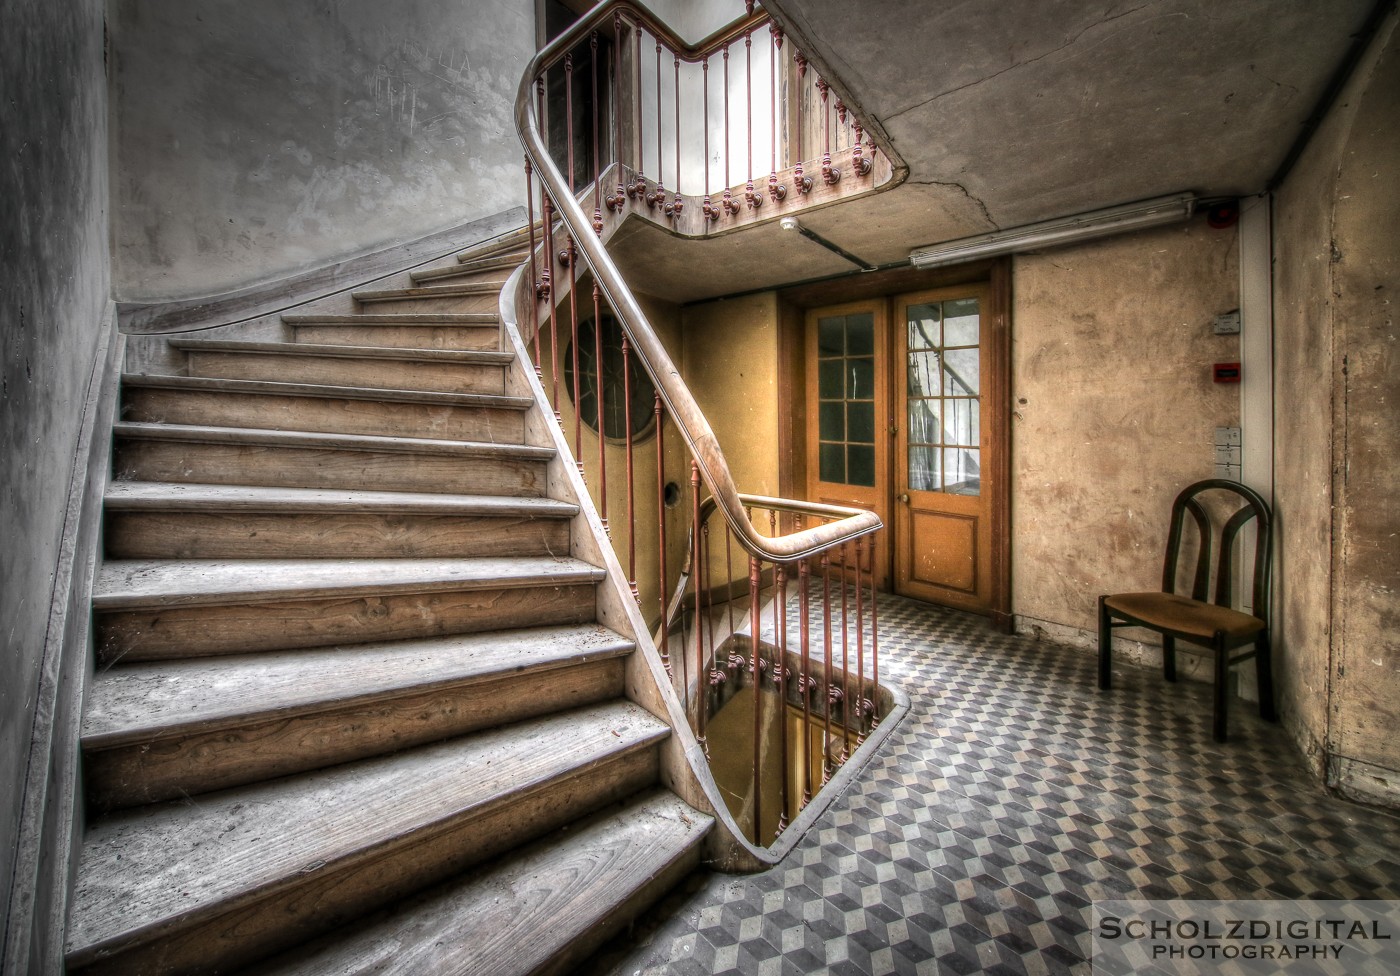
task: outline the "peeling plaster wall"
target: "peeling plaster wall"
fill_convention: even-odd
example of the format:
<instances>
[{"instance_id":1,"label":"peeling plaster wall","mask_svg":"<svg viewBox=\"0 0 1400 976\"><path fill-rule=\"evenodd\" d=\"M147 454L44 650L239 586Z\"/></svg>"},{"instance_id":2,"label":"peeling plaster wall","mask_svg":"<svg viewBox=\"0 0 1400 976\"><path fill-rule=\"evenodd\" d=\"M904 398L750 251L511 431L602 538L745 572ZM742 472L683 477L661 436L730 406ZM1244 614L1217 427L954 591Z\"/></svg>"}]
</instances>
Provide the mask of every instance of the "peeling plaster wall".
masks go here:
<instances>
[{"instance_id":1,"label":"peeling plaster wall","mask_svg":"<svg viewBox=\"0 0 1400 976\"><path fill-rule=\"evenodd\" d=\"M1400 504L1395 495L1396 458L1400 456L1400 364L1397 360L1396 302L1400 300L1400 254L1394 231L1400 224L1400 52L1394 12L1275 200L1275 329L1278 388L1276 431L1277 502L1282 536L1279 638L1280 676L1286 721L1303 750L1318 763L1325 758L1329 783L1361 798L1400 804L1400 614Z\"/></svg>"},{"instance_id":2,"label":"peeling plaster wall","mask_svg":"<svg viewBox=\"0 0 1400 976\"><path fill-rule=\"evenodd\" d=\"M112 0L111 9L115 69L112 90L115 295L120 299L151 301L218 294L422 236L523 204L521 155L512 120L513 97L534 42L533 5L525 0L408 0L390 5L360 0L292 4L272 0Z\"/></svg>"},{"instance_id":3,"label":"peeling plaster wall","mask_svg":"<svg viewBox=\"0 0 1400 976\"><path fill-rule=\"evenodd\" d=\"M1013 265L1012 442L1012 547L1013 607L1020 629L1045 632L1050 638L1086 643L1097 627L1096 602L1099 593L1158 589L1171 499L1186 484L1214 475L1214 427L1239 424L1239 386L1213 383L1212 363L1239 360L1239 337L1213 335L1212 317L1238 307L1237 236L1235 230L1213 230L1199 217L1189 223L1016 258Z\"/></svg>"},{"instance_id":4,"label":"peeling plaster wall","mask_svg":"<svg viewBox=\"0 0 1400 976\"><path fill-rule=\"evenodd\" d=\"M59 579L60 547L89 379L108 315L106 85L103 75L102 4L92 0L65 3L7 2L0 17L0 196L5 216L0 222L0 432L5 458L0 470L0 633L4 636L0 668L0 883L9 894L28 764L53 601Z\"/></svg>"}]
</instances>

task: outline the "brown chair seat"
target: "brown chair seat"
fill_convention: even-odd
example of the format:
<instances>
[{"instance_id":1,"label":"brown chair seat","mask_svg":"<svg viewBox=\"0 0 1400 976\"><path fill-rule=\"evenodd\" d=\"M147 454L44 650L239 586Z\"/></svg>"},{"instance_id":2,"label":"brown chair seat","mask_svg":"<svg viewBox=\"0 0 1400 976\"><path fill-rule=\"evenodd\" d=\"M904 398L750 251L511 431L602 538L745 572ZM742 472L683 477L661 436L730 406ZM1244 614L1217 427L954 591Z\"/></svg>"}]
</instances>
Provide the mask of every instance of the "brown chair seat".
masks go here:
<instances>
[{"instance_id":1,"label":"brown chair seat","mask_svg":"<svg viewBox=\"0 0 1400 976\"><path fill-rule=\"evenodd\" d=\"M1147 626L1209 641L1218 633L1223 633L1231 643L1242 642L1266 627L1265 621L1239 611L1172 593L1142 592L1110 595L1105 601L1109 608L1143 623Z\"/></svg>"}]
</instances>

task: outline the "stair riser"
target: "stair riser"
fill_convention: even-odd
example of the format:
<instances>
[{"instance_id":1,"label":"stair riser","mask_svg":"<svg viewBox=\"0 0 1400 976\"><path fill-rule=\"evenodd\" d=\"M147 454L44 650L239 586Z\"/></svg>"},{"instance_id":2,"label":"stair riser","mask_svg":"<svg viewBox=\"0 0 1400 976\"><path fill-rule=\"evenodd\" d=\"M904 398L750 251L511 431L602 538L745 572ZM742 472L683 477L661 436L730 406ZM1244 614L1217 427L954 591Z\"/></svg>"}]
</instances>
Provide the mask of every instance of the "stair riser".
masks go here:
<instances>
[{"instance_id":1,"label":"stair riser","mask_svg":"<svg viewBox=\"0 0 1400 976\"><path fill-rule=\"evenodd\" d=\"M624 693L624 662L618 657L589 663L440 688L426 692L364 703L353 703L311 714L281 716L232 728L170 730L155 738L114 748L85 750L84 777L91 807L102 811L223 789L395 751L475 731L619 697Z\"/></svg>"},{"instance_id":2,"label":"stair riser","mask_svg":"<svg viewBox=\"0 0 1400 976\"><path fill-rule=\"evenodd\" d=\"M416 437L519 445L524 439L524 411L483 407L434 405L370 400L209 392L150 388L129 388L124 394L122 420L187 425Z\"/></svg>"},{"instance_id":3,"label":"stair riser","mask_svg":"<svg viewBox=\"0 0 1400 976\"><path fill-rule=\"evenodd\" d=\"M159 482L408 491L541 497L546 485L545 462L528 459L444 456L334 449L123 439L117 443L113 467L117 478Z\"/></svg>"},{"instance_id":4,"label":"stair riser","mask_svg":"<svg viewBox=\"0 0 1400 976\"><path fill-rule=\"evenodd\" d=\"M317 866L286 886L265 892L259 900L210 917L189 920L183 928L100 959L70 958L67 972L119 976L190 976L200 973L228 972L324 932L352 924L355 918L554 830L656 782L660 767L654 744L575 771L528 796L513 797L488 810L469 813L400 841L392 848L367 852L352 860Z\"/></svg>"},{"instance_id":5,"label":"stair riser","mask_svg":"<svg viewBox=\"0 0 1400 976\"><path fill-rule=\"evenodd\" d=\"M459 393L504 394L504 369L497 365L421 362L387 359L366 359L256 353L191 352L188 357L191 376L322 384L360 388Z\"/></svg>"},{"instance_id":6,"label":"stair riser","mask_svg":"<svg viewBox=\"0 0 1400 976\"><path fill-rule=\"evenodd\" d=\"M478 296L390 298L367 301L357 299L365 312L398 314L452 312L497 312L499 308L499 295L482 295Z\"/></svg>"},{"instance_id":7,"label":"stair riser","mask_svg":"<svg viewBox=\"0 0 1400 976\"><path fill-rule=\"evenodd\" d=\"M320 514L290 513L109 512L104 536L109 558L198 559L223 558L352 558L567 555L570 538L568 521L519 517L335 513Z\"/></svg>"},{"instance_id":8,"label":"stair riser","mask_svg":"<svg viewBox=\"0 0 1400 976\"><path fill-rule=\"evenodd\" d=\"M528 259L526 254L516 256L497 258L493 257L476 259L466 262L459 262L458 266L433 269L411 273L410 277L413 282L424 284L453 284L466 281L500 279Z\"/></svg>"},{"instance_id":9,"label":"stair riser","mask_svg":"<svg viewBox=\"0 0 1400 976\"><path fill-rule=\"evenodd\" d=\"M186 606L98 613L96 621L98 665L107 666L117 661L162 660L469 633L512 627L592 622L595 614L595 588L591 582L568 585L481 589L234 604L223 606Z\"/></svg>"},{"instance_id":10,"label":"stair riser","mask_svg":"<svg viewBox=\"0 0 1400 976\"><path fill-rule=\"evenodd\" d=\"M294 327L295 341L304 343L479 351L496 351L501 347L499 326L399 326L309 325Z\"/></svg>"}]
</instances>

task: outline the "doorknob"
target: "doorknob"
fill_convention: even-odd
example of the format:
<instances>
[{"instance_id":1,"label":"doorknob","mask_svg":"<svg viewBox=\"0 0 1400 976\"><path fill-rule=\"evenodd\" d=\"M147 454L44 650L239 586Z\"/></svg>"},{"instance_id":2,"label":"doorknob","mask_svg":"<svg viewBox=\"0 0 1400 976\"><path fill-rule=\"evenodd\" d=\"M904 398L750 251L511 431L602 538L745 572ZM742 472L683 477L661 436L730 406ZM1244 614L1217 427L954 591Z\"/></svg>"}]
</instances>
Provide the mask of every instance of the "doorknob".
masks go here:
<instances>
[{"instance_id":1,"label":"doorknob","mask_svg":"<svg viewBox=\"0 0 1400 976\"><path fill-rule=\"evenodd\" d=\"M902 493L897 496L897 500L902 503L908 504L910 500L910 497L908 493Z\"/></svg>"}]
</instances>

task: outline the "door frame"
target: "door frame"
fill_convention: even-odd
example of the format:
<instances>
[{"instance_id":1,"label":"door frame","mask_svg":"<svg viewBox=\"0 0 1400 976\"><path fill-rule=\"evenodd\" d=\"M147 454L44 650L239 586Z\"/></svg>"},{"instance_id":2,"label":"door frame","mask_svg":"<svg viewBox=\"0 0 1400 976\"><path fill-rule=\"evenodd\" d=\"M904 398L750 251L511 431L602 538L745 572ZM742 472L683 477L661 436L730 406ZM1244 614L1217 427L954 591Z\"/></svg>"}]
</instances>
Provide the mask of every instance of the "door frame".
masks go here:
<instances>
[{"instance_id":1,"label":"door frame","mask_svg":"<svg viewBox=\"0 0 1400 976\"><path fill-rule=\"evenodd\" d=\"M806 314L809 309L875 298L886 301L886 321L891 323L896 299L901 294L982 281L990 286L989 306L984 322L989 378L983 400L984 422L991 422L1001 434L987 461L988 480L994 482L988 497L991 539L991 593L989 618L1001 631L1012 632L1012 609L1011 454L1013 449L1011 352L1012 332L1012 297L1011 258L1001 258L945 268L922 270L902 269L864 273L779 290L778 382L779 446L779 491L784 497L805 498L808 480L806 386ZM893 579L893 547L882 540L879 552L885 580ZM893 478L888 478L884 512L894 511ZM885 329L888 343L894 342L893 328ZM885 349L886 363L893 360L893 348ZM886 418L886 430L896 423L892 415Z\"/></svg>"}]
</instances>

